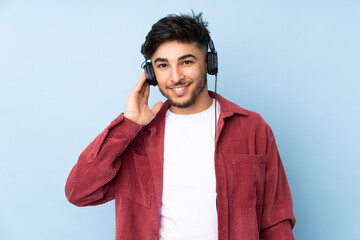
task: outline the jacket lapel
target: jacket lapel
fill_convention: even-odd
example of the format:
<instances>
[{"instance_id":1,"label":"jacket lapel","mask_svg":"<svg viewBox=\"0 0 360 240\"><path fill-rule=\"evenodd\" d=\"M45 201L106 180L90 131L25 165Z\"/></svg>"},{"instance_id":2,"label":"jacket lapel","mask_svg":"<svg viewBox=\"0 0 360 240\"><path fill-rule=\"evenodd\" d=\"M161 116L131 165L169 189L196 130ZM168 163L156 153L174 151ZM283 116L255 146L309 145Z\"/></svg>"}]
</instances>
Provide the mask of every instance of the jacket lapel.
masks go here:
<instances>
[{"instance_id":1,"label":"jacket lapel","mask_svg":"<svg viewBox=\"0 0 360 240\"><path fill-rule=\"evenodd\" d=\"M160 208L162 198L163 184L163 165L164 157L163 159L164 147L165 118L166 112L169 106L169 102L165 102L162 108L155 118L151 123L146 126L149 132L149 136L147 144L147 150L149 157L151 171L155 189L157 202L157 206Z\"/></svg>"}]
</instances>

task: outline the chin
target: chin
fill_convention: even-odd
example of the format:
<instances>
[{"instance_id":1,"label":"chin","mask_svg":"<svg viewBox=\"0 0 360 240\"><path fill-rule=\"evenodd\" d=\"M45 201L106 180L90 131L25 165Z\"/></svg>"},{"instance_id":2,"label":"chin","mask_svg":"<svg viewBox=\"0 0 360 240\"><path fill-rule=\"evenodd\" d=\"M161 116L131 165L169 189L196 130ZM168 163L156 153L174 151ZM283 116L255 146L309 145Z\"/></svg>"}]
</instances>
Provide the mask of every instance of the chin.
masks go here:
<instances>
[{"instance_id":1,"label":"chin","mask_svg":"<svg viewBox=\"0 0 360 240\"><path fill-rule=\"evenodd\" d=\"M168 98L169 101L171 106L173 106L179 108L187 108L189 107L195 103L195 99L190 99L186 101L173 101L173 99L170 99Z\"/></svg>"}]
</instances>

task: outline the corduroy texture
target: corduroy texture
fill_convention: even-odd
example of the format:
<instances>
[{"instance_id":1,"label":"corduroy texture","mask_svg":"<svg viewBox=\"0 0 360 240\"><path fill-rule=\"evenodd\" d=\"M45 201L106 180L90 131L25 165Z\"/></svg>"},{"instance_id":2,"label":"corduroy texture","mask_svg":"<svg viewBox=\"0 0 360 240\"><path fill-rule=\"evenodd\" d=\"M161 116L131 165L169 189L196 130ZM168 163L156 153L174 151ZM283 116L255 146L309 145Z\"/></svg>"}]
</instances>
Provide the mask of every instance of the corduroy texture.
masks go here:
<instances>
[{"instance_id":1,"label":"corduroy texture","mask_svg":"<svg viewBox=\"0 0 360 240\"><path fill-rule=\"evenodd\" d=\"M219 240L289 240L294 239L292 229L295 223L292 207L292 201L290 191L283 166L278 152L273 134L270 128L258 114L244 109L218 95L221 112L218 125L215 152L215 169L217 185L217 201ZM109 125L84 151L68 177L65 189L66 195L69 201L78 206L97 205L115 199L116 217L116 240L129 239L136 240L159 239L159 219L163 179L163 143L165 122L164 117L169 104L166 102L156 117L149 125L142 127L127 119L122 114ZM210 91L211 97L215 95Z\"/></svg>"}]
</instances>

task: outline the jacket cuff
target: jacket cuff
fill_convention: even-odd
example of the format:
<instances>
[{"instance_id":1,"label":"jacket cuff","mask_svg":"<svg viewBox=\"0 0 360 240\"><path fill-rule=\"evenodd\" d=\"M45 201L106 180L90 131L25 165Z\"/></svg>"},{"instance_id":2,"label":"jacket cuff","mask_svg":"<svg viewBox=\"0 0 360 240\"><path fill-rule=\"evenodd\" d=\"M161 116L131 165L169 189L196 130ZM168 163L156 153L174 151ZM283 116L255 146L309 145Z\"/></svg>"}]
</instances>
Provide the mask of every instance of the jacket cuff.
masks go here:
<instances>
[{"instance_id":1,"label":"jacket cuff","mask_svg":"<svg viewBox=\"0 0 360 240\"><path fill-rule=\"evenodd\" d=\"M135 137L140 131L144 127L140 125L125 117L123 112L121 114L112 121L108 127L109 131L109 137L120 138L126 137L129 138L135 138Z\"/></svg>"},{"instance_id":2,"label":"jacket cuff","mask_svg":"<svg viewBox=\"0 0 360 240\"><path fill-rule=\"evenodd\" d=\"M259 239L264 240L294 240L294 236L292 230L293 226L291 224L290 220L287 219L273 226L266 229L262 230L260 234L261 238Z\"/></svg>"}]
</instances>

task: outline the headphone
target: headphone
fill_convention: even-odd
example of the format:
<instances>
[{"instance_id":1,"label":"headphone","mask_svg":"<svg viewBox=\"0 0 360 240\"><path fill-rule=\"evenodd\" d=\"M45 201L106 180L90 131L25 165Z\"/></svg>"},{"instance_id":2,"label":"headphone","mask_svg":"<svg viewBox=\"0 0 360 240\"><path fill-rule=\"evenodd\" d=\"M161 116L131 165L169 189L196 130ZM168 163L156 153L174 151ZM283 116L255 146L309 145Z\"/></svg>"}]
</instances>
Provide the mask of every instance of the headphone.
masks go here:
<instances>
[{"instance_id":1,"label":"headphone","mask_svg":"<svg viewBox=\"0 0 360 240\"><path fill-rule=\"evenodd\" d=\"M216 50L213 42L210 37L210 39L208 45L210 50L207 54L207 58L206 60L207 66L207 70L208 74L213 75L217 75L218 71L218 59ZM152 63L149 61L145 60L145 62L141 65L144 70L146 78L147 83L151 85L155 86L158 84L156 78L153 67Z\"/></svg>"}]
</instances>

